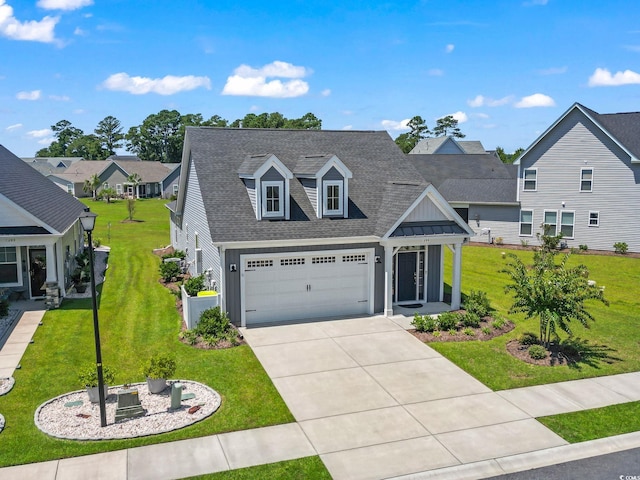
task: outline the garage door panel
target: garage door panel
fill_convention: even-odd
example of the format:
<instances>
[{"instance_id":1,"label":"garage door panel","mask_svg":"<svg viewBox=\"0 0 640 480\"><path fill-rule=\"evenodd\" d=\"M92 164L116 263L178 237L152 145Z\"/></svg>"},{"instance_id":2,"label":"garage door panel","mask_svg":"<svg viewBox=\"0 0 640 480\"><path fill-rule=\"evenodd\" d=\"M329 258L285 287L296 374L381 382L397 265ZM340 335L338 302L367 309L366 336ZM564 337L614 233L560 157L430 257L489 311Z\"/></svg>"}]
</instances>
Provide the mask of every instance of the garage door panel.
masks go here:
<instances>
[{"instance_id":1,"label":"garage door panel","mask_svg":"<svg viewBox=\"0 0 640 480\"><path fill-rule=\"evenodd\" d=\"M369 313L370 275L370 267L371 255L367 252L349 252L345 254L330 252L315 252L307 254L296 254L274 256L267 259L252 259L244 260L244 303L246 324L365 313Z\"/></svg>"}]
</instances>

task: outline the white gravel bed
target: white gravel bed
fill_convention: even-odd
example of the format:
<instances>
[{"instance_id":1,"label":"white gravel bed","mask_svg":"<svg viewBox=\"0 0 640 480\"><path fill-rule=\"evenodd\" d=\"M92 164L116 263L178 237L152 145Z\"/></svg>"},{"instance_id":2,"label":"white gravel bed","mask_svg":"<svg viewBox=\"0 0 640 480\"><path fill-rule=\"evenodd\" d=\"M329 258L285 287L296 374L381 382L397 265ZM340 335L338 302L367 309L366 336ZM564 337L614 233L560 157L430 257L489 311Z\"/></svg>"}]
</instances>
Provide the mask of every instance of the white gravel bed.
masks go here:
<instances>
[{"instance_id":1,"label":"white gravel bed","mask_svg":"<svg viewBox=\"0 0 640 480\"><path fill-rule=\"evenodd\" d=\"M15 379L13 377L10 377L6 378L0 378L0 396L7 394L13 387L15 383Z\"/></svg>"},{"instance_id":2,"label":"white gravel bed","mask_svg":"<svg viewBox=\"0 0 640 480\"><path fill-rule=\"evenodd\" d=\"M106 400L106 410L107 424L104 428L100 426L100 414L99 405L90 403L86 390L77 391L59 396L44 403L37 410L34 418L37 427L45 433L54 437L76 440L94 440L130 438L163 433L183 428L209 417L218 409L221 403L221 397L217 392L203 384L187 380L174 380L167 383L180 382L184 386L182 394L195 393L195 398L182 401L181 409L171 410L170 385L160 394L150 394L145 383L131 384L128 388L137 388L142 408L147 412L144 416L121 420L115 423L115 415L117 404L117 392L123 389L123 386L109 387L109 394ZM65 406L66 403L82 401L80 406ZM189 413L190 408L200 406L196 412Z\"/></svg>"},{"instance_id":3,"label":"white gravel bed","mask_svg":"<svg viewBox=\"0 0 640 480\"><path fill-rule=\"evenodd\" d=\"M0 416L0 434L4 428L5 422L4 416L1 413Z\"/></svg>"}]
</instances>

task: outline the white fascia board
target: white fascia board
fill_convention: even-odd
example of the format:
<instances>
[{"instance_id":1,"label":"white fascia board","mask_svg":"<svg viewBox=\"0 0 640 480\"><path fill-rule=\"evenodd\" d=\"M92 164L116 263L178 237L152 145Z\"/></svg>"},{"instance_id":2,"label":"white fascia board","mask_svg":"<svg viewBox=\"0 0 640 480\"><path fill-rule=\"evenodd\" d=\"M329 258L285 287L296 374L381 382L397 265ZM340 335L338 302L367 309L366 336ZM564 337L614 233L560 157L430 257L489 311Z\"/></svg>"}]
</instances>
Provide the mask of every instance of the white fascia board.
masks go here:
<instances>
[{"instance_id":1,"label":"white fascia board","mask_svg":"<svg viewBox=\"0 0 640 480\"><path fill-rule=\"evenodd\" d=\"M380 238L376 236L368 236L364 237L347 237L292 239L275 240L253 241L221 242L213 242L214 247L223 248L226 250L233 249L263 248L278 247L289 247L315 245L355 244L362 243L380 243Z\"/></svg>"},{"instance_id":2,"label":"white fascia board","mask_svg":"<svg viewBox=\"0 0 640 480\"><path fill-rule=\"evenodd\" d=\"M382 246L400 247L407 246L430 245L451 245L459 243L465 243L469 238L469 236L454 234L440 234L442 235L424 236L394 237L386 239L380 242Z\"/></svg>"},{"instance_id":3,"label":"white fascia board","mask_svg":"<svg viewBox=\"0 0 640 480\"><path fill-rule=\"evenodd\" d=\"M185 198L186 192L187 178L189 174L189 169L191 161L191 153L190 140L187 129L184 140L179 181L178 197L176 203L175 214L181 219L183 215ZM180 225L182 222L180 219Z\"/></svg>"},{"instance_id":4,"label":"white fascia board","mask_svg":"<svg viewBox=\"0 0 640 480\"><path fill-rule=\"evenodd\" d=\"M47 229L52 235L60 235L61 233L35 216L31 213L12 201L2 194L0 194L0 199L2 199L6 202L11 205L22 214L34 223L34 225Z\"/></svg>"},{"instance_id":5,"label":"white fascia board","mask_svg":"<svg viewBox=\"0 0 640 480\"><path fill-rule=\"evenodd\" d=\"M391 235L398 227L421 202L428 196L433 202L447 218L458 223L460 227L467 231L469 235L475 235L474 232L455 211L451 205L447 202L432 184L429 184L422 193L405 212L383 236L383 240L389 239Z\"/></svg>"},{"instance_id":6,"label":"white fascia board","mask_svg":"<svg viewBox=\"0 0 640 480\"><path fill-rule=\"evenodd\" d=\"M35 235L19 235L13 236L9 235L0 237L0 246L29 246L52 245L56 243L59 239L63 238L63 234L39 234Z\"/></svg>"},{"instance_id":7,"label":"white fascia board","mask_svg":"<svg viewBox=\"0 0 640 480\"><path fill-rule=\"evenodd\" d=\"M273 154L269 154L268 157L258 169L254 172L253 176L248 177L257 179L261 177L273 166L285 179L292 179L293 175L291 171Z\"/></svg>"},{"instance_id":8,"label":"white fascia board","mask_svg":"<svg viewBox=\"0 0 640 480\"><path fill-rule=\"evenodd\" d=\"M332 155L332 156L317 173L316 176L317 179L321 179L332 167L336 167L337 170L342 174L344 178L352 178L353 176L352 172L348 168L336 155Z\"/></svg>"}]
</instances>

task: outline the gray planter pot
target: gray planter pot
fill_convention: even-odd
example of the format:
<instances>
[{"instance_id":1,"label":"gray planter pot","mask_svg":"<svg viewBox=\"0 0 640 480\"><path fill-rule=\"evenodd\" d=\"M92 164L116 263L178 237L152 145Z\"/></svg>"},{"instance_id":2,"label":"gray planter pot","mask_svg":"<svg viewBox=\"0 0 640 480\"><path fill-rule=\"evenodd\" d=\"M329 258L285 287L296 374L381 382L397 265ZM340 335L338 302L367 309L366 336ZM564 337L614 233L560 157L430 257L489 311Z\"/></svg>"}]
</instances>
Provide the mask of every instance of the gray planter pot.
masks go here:
<instances>
[{"instance_id":1,"label":"gray planter pot","mask_svg":"<svg viewBox=\"0 0 640 480\"><path fill-rule=\"evenodd\" d=\"M155 379L147 377L147 385L150 393L155 394L161 393L167 386L166 379Z\"/></svg>"},{"instance_id":2,"label":"gray planter pot","mask_svg":"<svg viewBox=\"0 0 640 480\"><path fill-rule=\"evenodd\" d=\"M94 386L96 387L86 387L90 402L93 403L99 403L99 391L98 386ZM108 385L104 385L104 394L105 400L108 396Z\"/></svg>"}]
</instances>

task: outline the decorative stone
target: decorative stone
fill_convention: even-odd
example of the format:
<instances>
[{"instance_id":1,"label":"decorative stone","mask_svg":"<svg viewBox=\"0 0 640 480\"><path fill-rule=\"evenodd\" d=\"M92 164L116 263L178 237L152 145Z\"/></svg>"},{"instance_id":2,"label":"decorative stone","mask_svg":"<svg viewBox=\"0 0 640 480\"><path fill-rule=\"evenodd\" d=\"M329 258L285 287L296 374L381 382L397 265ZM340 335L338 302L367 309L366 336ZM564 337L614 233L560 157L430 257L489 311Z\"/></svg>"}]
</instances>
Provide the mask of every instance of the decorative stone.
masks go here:
<instances>
[{"instance_id":1,"label":"decorative stone","mask_svg":"<svg viewBox=\"0 0 640 480\"><path fill-rule=\"evenodd\" d=\"M77 400L79 401L74 401L65 403L64 406L65 407L69 408L83 405L85 403L81 400Z\"/></svg>"},{"instance_id":2,"label":"decorative stone","mask_svg":"<svg viewBox=\"0 0 640 480\"><path fill-rule=\"evenodd\" d=\"M0 378L0 396L7 394L13 387L15 383L15 379L13 377L10 377L6 378Z\"/></svg>"},{"instance_id":3,"label":"decorative stone","mask_svg":"<svg viewBox=\"0 0 640 480\"><path fill-rule=\"evenodd\" d=\"M4 428L5 424L5 420L3 415L1 413L0 416L0 434Z\"/></svg>"}]
</instances>

